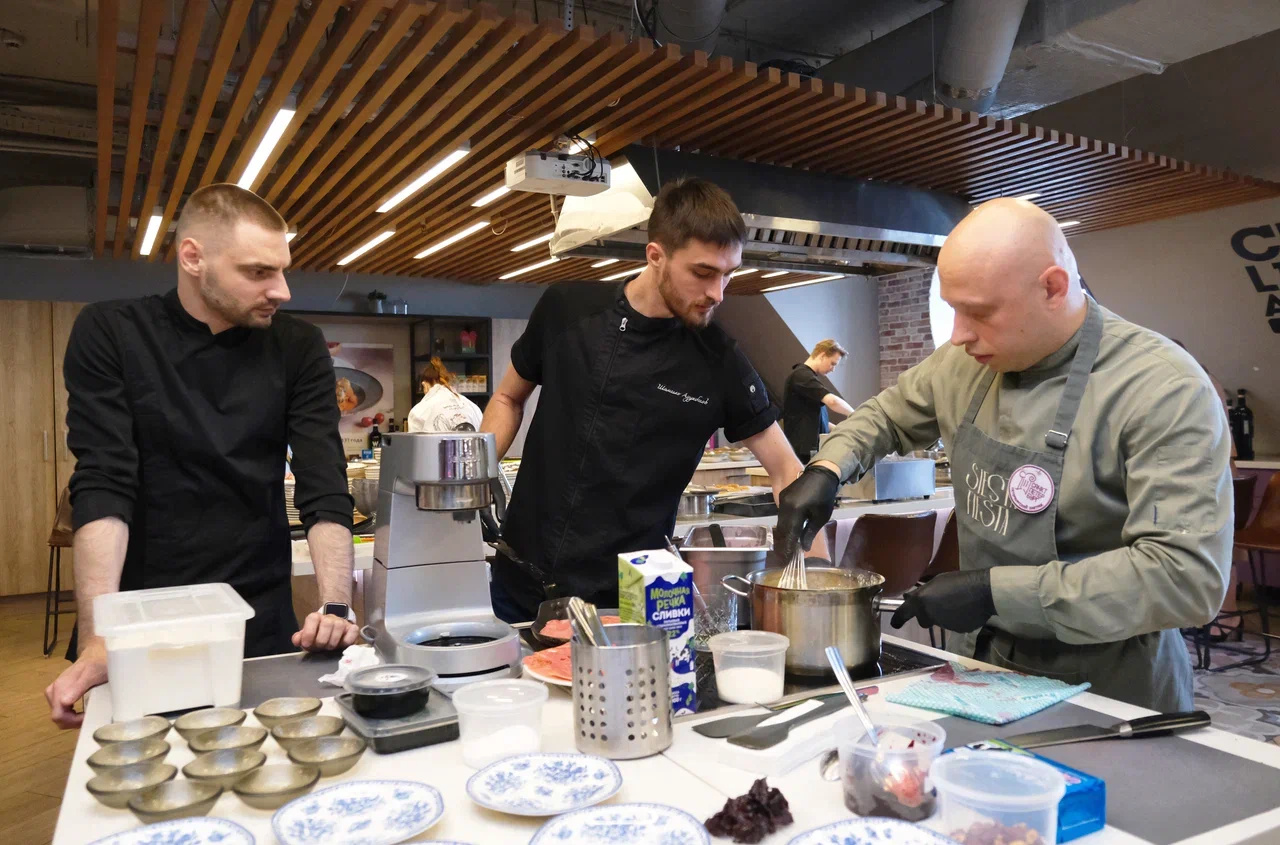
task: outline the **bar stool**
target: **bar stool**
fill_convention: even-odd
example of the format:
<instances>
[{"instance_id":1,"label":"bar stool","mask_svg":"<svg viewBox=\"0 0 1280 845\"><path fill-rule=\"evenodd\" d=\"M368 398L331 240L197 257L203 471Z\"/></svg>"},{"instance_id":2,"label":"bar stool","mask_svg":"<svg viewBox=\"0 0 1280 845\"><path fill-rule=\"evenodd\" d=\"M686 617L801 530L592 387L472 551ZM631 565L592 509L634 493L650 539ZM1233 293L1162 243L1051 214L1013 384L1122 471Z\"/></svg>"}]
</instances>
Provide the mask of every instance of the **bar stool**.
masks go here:
<instances>
[{"instance_id":1,"label":"bar stool","mask_svg":"<svg viewBox=\"0 0 1280 845\"><path fill-rule=\"evenodd\" d=\"M853 527L840 564L844 568L856 567L876 572L885 578L883 594L887 597L899 596L918 583L932 561L937 512L929 510L910 514L870 514L859 517Z\"/></svg>"},{"instance_id":2,"label":"bar stool","mask_svg":"<svg viewBox=\"0 0 1280 845\"><path fill-rule=\"evenodd\" d=\"M49 563L45 615L43 646L43 653L46 658L51 654L56 645L58 637L58 623L60 614L75 613L74 606L66 609L61 608L61 550L72 546L73 533L72 512L68 489L64 488L60 494L54 523L47 542L49 547ZM52 638L49 637L52 626Z\"/></svg>"}]
</instances>

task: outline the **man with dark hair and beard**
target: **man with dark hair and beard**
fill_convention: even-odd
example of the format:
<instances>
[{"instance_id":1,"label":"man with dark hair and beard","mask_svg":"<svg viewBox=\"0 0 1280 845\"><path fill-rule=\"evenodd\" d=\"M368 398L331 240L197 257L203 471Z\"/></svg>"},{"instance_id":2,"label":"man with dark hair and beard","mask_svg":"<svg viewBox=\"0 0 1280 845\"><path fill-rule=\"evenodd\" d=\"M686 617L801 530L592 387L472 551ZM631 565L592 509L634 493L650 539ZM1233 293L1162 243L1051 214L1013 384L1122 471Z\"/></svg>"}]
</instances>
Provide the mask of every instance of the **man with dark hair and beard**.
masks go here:
<instances>
[{"instance_id":1,"label":"man with dark hair and beard","mask_svg":"<svg viewBox=\"0 0 1280 845\"><path fill-rule=\"evenodd\" d=\"M115 591L219 582L229 583L256 611L246 626L245 655L251 657L293 650L329 650L353 644L359 631L349 607L353 560L351 529L353 503L347 489L332 361L320 329L277 311L291 297L283 272L291 262L284 219L263 199L233 184L214 184L193 192L183 209L175 237L178 286L165 295L90 304L76 320L65 355L68 444L78 463L69 485L73 512L77 625L67 657L76 661L45 690L54 722L63 727L77 727L83 717L72 708L87 689L108 680L104 643L94 632L93 599ZM286 451L291 448L296 500L305 528L323 605L298 627L291 596L291 549L283 486Z\"/></svg>"},{"instance_id":2,"label":"man with dark hair and beard","mask_svg":"<svg viewBox=\"0 0 1280 845\"><path fill-rule=\"evenodd\" d=\"M632 280L609 286L598 281L556 284L545 292L511 353L511 364L486 409L480 430L495 433L499 455L506 453L520 427L526 402L537 385L541 388L493 568L491 590L496 615L510 622L531 620L543 598L578 595L606 608L617 606L617 554L661 547L673 530L680 496L696 469L708 439L722 427L729 442L745 442L769 473L776 495L803 469L777 424L777 414L756 371L731 338L711 320L732 274L739 269L746 232L741 214L725 191L706 181L685 178L662 187L649 218L645 266Z\"/></svg>"}]
</instances>

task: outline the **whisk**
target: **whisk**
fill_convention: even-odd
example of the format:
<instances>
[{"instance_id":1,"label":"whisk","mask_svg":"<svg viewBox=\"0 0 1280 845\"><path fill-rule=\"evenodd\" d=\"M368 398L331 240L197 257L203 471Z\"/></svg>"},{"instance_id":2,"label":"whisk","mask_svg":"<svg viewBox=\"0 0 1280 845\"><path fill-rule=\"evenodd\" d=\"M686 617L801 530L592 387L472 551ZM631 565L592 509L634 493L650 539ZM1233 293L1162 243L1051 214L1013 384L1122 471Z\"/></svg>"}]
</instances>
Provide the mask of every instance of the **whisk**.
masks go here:
<instances>
[{"instance_id":1,"label":"whisk","mask_svg":"<svg viewBox=\"0 0 1280 845\"><path fill-rule=\"evenodd\" d=\"M790 561L783 571L776 586L782 589L802 590L807 588L806 566L803 548L798 545Z\"/></svg>"}]
</instances>

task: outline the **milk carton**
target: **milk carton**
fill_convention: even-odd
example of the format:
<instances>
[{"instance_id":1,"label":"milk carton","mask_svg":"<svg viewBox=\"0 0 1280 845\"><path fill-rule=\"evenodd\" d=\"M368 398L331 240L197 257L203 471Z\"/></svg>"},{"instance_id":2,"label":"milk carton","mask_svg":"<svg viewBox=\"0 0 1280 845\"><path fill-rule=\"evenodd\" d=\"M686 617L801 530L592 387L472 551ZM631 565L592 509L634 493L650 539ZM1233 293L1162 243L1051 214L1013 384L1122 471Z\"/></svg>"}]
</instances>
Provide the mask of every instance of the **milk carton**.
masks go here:
<instances>
[{"instance_id":1,"label":"milk carton","mask_svg":"<svg viewBox=\"0 0 1280 845\"><path fill-rule=\"evenodd\" d=\"M665 630L669 638L671 697L673 715L692 714L696 707L696 684L693 648L691 642L694 632L693 569L668 550L655 550L619 554L619 607L622 622L654 625Z\"/></svg>"}]
</instances>

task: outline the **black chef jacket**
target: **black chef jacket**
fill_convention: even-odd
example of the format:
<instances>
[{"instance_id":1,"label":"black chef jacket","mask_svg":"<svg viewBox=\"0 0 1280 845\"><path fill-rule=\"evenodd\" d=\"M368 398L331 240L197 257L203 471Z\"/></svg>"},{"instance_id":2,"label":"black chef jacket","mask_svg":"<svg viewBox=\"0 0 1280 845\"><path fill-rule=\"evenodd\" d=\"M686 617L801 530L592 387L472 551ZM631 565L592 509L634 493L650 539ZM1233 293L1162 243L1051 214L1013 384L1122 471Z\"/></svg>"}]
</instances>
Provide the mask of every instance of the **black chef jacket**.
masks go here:
<instances>
[{"instance_id":1,"label":"black chef jacket","mask_svg":"<svg viewBox=\"0 0 1280 845\"><path fill-rule=\"evenodd\" d=\"M828 411L822 400L831 391L810 367L802 363L794 367L785 382L782 424L785 435L801 461L807 463L818 448L820 434L828 433L829 427Z\"/></svg>"},{"instance_id":2,"label":"black chef jacket","mask_svg":"<svg viewBox=\"0 0 1280 845\"><path fill-rule=\"evenodd\" d=\"M296 505L307 528L322 519L351 527L353 502L347 490L332 360L320 329L279 312L268 329L233 328L217 334L185 312L175 290L166 295L91 304L78 317L69 340L64 366L68 397L68 443L78 462L69 484L75 528L111 515L129 524L129 542L119 589L126 590L226 581L256 609L246 628L246 657L294 650L289 638L298 629L291 602L291 550L283 487L286 446L292 447Z\"/></svg>"},{"instance_id":3,"label":"black chef jacket","mask_svg":"<svg viewBox=\"0 0 1280 845\"><path fill-rule=\"evenodd\" d=\"M512 348L511 358L517 374L541 387L502 535L517 556L556 583L563 595L579 595L604 607L617 607L617 554L635 550L661 548L673 530L680 497L693 474L709 438L722 426L729 441L740 441L765 431L778 418L759 375L734 342L716 323L700 331L689 329L678 318L650 319L633 309L624 295L624 284L559 283L546 291L535 308L525 332ZM493 579L533 619L543 588L525 569L500 556L494 564Z\"/></svg>"}]
</instances>

